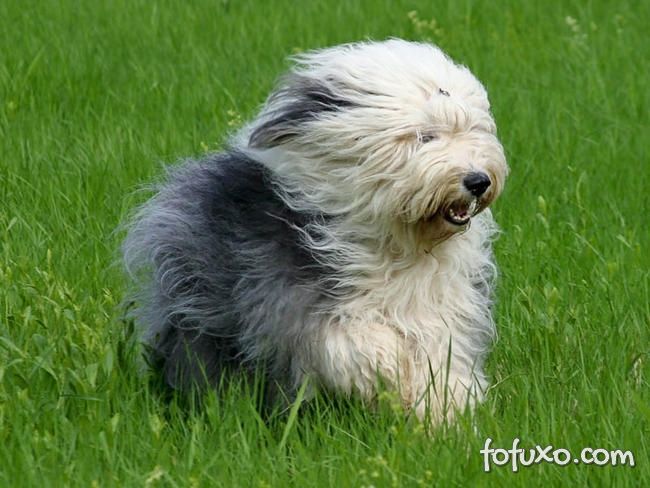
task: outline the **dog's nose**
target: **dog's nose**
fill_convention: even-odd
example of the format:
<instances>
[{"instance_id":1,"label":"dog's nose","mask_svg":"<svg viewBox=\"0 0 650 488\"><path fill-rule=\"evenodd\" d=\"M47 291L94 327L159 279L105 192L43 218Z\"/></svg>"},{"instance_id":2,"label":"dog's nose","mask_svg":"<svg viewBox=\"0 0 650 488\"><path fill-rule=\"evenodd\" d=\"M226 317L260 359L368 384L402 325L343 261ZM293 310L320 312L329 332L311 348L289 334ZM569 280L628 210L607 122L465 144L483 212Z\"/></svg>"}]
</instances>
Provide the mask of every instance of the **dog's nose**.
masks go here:
<instances>
[{"instance_id":1,"label":"dog's nose","mask_svg":"<svg viewBox=\"0 0 650 488\"><path fill-rule=\"evenodd\" d=\"M471 194L477 198L484 194L487 189L491 184L491 182L487 174L480 172L473 172L464 177L463 183L466 188Z\"/></svg>"}]
</instances>

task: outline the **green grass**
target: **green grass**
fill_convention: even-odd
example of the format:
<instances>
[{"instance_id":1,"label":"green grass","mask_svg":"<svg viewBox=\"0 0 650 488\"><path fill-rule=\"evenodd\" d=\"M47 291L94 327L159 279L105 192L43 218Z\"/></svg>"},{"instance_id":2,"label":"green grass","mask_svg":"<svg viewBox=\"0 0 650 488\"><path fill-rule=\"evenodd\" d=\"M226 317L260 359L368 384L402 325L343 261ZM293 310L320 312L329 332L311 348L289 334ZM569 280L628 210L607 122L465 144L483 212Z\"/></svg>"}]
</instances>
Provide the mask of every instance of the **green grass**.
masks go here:
<instances>
[{"instance_id":1,"label":"green grass","mask_svg":"<svg viewBox=\"0 0 650 488\"><path fill-rule=\"evenodd\" d=\"M136 1L0 1L0 486L411 486L534 485L647 486L650 482L650 245L649 88L650 2L625 1L407 1L367 0L362 2L288 1L155 2ZM262 419L247 388L235 384L219 399L209 395L193 406L179 398L164 399L139 372L130 324L124 322L119 305L127 287L117 262L121 234L114 229L146 194L133 191L161 173L162 163L217 149L229 131L253 115L292 52L354 40L392 36L433 40L473 70L486 83L512 171L506 190L494 209L503 232L495 248L501 271L496 314L500 336L487 365L495 386L476 414L477 433L465 417L456 428L429 435L386 405L373 414L357 404L320 399L298 413ZM551 444L577 452L585 446L632 450L637 467L536 465L514 474L505 466L484 474L479 450L489 435L497 447L509 447L516 436L524 447Z\"/></svg>"}]
</instances>

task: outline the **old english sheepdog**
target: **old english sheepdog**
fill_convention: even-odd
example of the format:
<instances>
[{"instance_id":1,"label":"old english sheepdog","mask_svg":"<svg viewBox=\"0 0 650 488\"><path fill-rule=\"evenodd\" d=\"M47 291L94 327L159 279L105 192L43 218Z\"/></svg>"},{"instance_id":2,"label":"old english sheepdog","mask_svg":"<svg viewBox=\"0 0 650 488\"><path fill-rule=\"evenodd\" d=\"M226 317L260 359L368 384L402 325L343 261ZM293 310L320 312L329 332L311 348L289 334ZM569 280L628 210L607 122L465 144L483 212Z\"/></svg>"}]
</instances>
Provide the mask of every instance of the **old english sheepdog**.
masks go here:
<instances>
[{"instance_id":1,"label":"old english sheepdog","mask_svg":"<svg viewBox=\"0 0 650 488\"><path fill-rule=\"evenodd\" d=\"M395 40L354 43L301 54L262 107L257 117L235 134L224 152L189 161L170 171L154 197L139 209L130 225L123 249L127 268L139 284L137 319L169 385L182 389L195 384L216 385L227 371L262 368L269 384L279 385L284 393L293 394L308 377L310 385L344 395L355 395L372 403L380 391L393 391L407 410L436 424L483 399L487 384L483 361L495 333L491 310L495 271L490 245L497 229L488 206L501 193L508 170L484 86L464 66L458 65L433 45Z\"/></svg>"}]
</instances>

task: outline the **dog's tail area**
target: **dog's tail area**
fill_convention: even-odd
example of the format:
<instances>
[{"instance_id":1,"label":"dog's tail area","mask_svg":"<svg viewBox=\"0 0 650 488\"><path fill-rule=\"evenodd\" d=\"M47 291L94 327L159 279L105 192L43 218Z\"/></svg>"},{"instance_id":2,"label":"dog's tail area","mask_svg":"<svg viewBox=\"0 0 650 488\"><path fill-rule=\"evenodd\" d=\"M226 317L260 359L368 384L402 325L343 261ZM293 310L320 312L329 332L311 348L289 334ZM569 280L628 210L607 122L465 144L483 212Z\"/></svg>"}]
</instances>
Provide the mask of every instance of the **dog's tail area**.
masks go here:
<instances>
[{"instance_id":1,"label":"dog's tail area","mask_svg":"<svg viewBox=\"0 0 650 488\"><path fill-rule=\"evenodd\" d=\"M143 339L149 350L148 362L161 370L168 384L176 388L184 388L194 383L211 384L219 381L223 367L238 353L233 339L236 320L227 309L232 284L226 282L226 275L219 273L228 260L228 250L219 247L219 226L211 220L210 203L219 187L215 182L219 177L219 162L214 160L189 161L170 171L151 199L136 210L126 227L126 237L122 246L123 264L134 285L128 299L132 317L141 328Z\"/></svg>"}]
</instances>

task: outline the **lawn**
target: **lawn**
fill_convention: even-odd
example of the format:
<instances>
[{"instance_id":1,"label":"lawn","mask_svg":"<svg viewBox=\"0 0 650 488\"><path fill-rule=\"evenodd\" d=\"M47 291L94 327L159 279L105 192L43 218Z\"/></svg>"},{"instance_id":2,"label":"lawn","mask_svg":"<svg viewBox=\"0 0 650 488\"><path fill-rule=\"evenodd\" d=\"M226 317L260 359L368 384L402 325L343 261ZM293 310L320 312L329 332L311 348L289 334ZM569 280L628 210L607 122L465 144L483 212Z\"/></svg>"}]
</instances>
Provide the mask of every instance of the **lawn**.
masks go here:
<instances>
[{"instance_id":1,"label":"lawn","mask_svg":"<svg viewBox=\"0 0 650 488\"><path fill-rule=\"evenodd\" d=\"M0 1L0 486L494 486L650 486L650 233L647 226L650 207L650 56L650 2L564 1L288 1L30 1ZM219 397L209 394L195 401L164 394L141 370L134 330L120 305L128 287L119 263L120 223L149 193L141 187L162 173L164 165L219 149L229 134L254 113L286 65L285 56L302 50L366 38L383 39L391 36L433 41L474 71L487 87L512 173L494 212L503 232L494 246L500 269L496 314L499 336L487 365L494 386L473 420L464 416L456 427L430 433L391 408L388 402L372 413L356 403L323 398L288 414L266 416L258 411L255 394L245 385L233 384ZM536 464L513 473L507 465L484 472L481 451L488 436L496 447L551 445L578 453L584 447L631 450L637 466L613 466Z\"/></svg>"}]
</instances>

